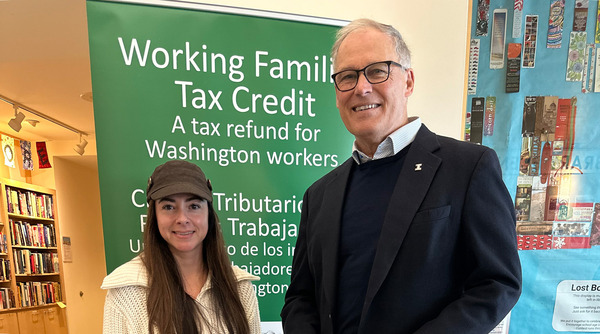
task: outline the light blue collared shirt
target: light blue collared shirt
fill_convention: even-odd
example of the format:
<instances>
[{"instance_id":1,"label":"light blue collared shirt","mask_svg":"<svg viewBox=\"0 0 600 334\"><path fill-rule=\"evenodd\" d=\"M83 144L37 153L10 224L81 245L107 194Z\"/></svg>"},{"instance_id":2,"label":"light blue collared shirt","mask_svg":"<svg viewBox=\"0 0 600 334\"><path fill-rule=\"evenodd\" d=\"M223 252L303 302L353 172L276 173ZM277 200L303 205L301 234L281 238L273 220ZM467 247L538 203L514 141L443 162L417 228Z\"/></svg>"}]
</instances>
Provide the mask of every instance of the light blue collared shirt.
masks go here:
<instances>
[{"instance_id":1,"label":"light blue collared shirt","mask_svg":"<svg viewBox=\"0 0 600 334\"><path fill-rule=\"evenodd\" d=\"M408 120L409 122L392 133L378 146L372 158L357 149L356 142L355 140L353 144L353 151L352 156L357 163L360 164L370 161L389 157L394 155L403 149L411 143L412 143L422 123L419 117L410 117Z\"/></svg>"}]
</instances>

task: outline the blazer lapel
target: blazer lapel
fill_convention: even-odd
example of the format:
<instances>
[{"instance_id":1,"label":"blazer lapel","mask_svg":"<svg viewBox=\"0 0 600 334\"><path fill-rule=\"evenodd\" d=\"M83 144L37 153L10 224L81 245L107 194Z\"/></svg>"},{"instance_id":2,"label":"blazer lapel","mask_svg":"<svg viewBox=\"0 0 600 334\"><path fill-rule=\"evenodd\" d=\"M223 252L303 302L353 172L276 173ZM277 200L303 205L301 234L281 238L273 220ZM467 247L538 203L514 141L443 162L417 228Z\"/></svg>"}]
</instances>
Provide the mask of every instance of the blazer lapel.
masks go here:
<instances>
[{"instance_id":1,"label":"blazer lapel","mask_svg":"<svg viewBox=\"0 0 600 334\"><path fill-rule=\"evenodd\" d=\"M323 286L328 304L332 307L335 302L335 293L337 289L337 281L338 251L340 228L342 210L346 187L352 165L355 161L351 158L338 168L338 172L328 184L325 191L323 199L323 207L328 209L323 215L323 219L319 222L328 227L324 230L323 241L323 268L326 268L323 272Z\"/></svg>"},{"instance_id":2,"label":"blazer lapel","mask_svg":"<svg viewBox=\"0 0 600 334\"><path fill-rule=\"evenodd\" d=\"M395 259L414 216L428 191L430 185L442 160L431 152L440 147L435 135L422 125L408 152L403 166L396 183L384 221L374 260L361 318L361 327L364 326L364 319L373 299L386 277Z\"/></svg>"}]
</instances>

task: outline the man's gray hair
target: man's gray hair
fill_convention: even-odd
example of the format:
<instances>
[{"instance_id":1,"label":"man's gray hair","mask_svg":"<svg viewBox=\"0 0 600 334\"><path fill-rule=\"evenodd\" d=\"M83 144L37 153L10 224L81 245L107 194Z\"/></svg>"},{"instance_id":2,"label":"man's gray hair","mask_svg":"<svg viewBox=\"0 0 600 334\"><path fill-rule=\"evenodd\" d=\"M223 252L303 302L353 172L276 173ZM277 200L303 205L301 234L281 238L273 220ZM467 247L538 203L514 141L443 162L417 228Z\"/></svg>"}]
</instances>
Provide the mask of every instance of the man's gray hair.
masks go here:
<instances>
[{"instance_id":1,"label":"man's gray hair","mask_svg":"<svg viewBox=\"0 0 600 334\"><path fill-rule=\"evenodd\" d=\"M396 51L400 64L406 68L411 68L411 53L400 33L393 26L385 24L369 19L364 18L362 19L358 19L351 22L337 31L336 36L336 40L332 48L331 54L334 65L335 66L337 56L340 45L347 36L353 32L361 29L372 28L377 30L391 37L394 41L396 45Z\"/></svg>"}]
</instances>

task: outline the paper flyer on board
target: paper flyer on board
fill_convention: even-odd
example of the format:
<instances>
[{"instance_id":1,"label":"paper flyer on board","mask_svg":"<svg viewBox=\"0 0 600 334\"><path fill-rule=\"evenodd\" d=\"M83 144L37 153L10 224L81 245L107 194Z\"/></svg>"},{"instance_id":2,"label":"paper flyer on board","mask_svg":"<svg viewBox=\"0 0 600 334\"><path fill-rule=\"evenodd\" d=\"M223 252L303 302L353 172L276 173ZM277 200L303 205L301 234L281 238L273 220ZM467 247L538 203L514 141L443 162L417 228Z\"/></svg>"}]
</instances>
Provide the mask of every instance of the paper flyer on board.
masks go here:
<instances>
[{"instance_id":1,"label":"paper flyer on board","mask_svg":"<svg viewBox=\"0 0 600 334\"><path fill-rule=\"evenodd\" d=\"M566 280L559 283L556 289L556 297L552 324L553 328L557 331L586 332L588 333L600 331L600 281L596 280Z\"/></svg>"}]
</instances>

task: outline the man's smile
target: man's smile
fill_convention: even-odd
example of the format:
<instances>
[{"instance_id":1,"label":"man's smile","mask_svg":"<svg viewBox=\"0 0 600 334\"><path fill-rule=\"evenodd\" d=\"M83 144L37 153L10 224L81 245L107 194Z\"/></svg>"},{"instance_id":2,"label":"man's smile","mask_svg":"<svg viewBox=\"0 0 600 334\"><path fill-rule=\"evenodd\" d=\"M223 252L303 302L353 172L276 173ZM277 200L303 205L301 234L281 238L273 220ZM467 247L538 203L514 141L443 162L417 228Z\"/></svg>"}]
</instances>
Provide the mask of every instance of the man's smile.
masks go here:
<instances>
[{"instance_id":1,"label":"man's smile","mask_svg":"<svg viewBox=\"0 0 600 334\"><path fill-rule=\"evenodd\" d=\"M360 106L353 108L354 111L362 111L364 110L376 108L380 106L379 104L370 104L366 105Z\"/></svg>"}]
</instances>

